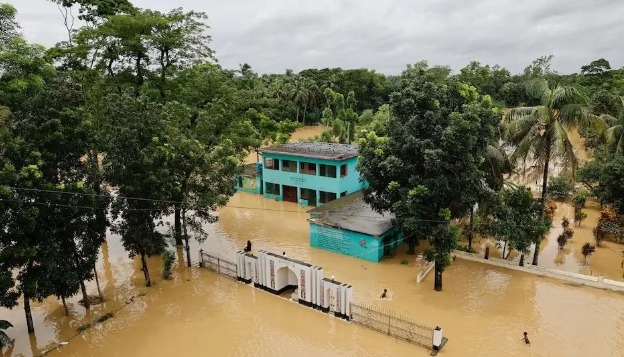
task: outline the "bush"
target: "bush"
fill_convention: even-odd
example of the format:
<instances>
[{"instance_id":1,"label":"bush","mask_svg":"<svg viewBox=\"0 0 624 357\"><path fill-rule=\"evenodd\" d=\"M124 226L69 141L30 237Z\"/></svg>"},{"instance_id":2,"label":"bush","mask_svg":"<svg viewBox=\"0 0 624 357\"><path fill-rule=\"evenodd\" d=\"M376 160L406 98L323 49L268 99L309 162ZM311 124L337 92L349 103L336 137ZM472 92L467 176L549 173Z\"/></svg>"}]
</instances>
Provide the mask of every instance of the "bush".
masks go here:
<instances>
[{"instance_id":1,"label":"bush","mask_svg":"<svg viewBox=\"0 0 624 357\"><path fill-rule=\"evenodd\" d=\"M575 208L584 208L586 204L587 195L587 191L583 190L581 191L579 191L575 196L572 201L573 201Z\"/></svg>"},{"instance_id":2,"label":"bush","mask_svg":"<svg viewBox=\"0 0 624 357\"><path fill-rule=\"evenodd\" d=\"M574 188L572 183L571 183L562 176L558 176L550 179L548 184L547 189L548 196L554 199L558 200L562 200L568 197Z\"/></svg>"},{"instance_id":3,"label":"bush","mask_svg":"<svg viewBox=\"0 0 624 357\"><path fill-rule=\"evenodd\" d=\"M567 217L563 217L562 222L562 226L564 229L568 228L570 223L568 218Z\"/></svg>"},{"instance_id":4,"label":"bush","mask_svg":"<svg viewBox=\"0 0 624 357\"><path fill-rule=\"evenodd\" d=\"M173 252L169 250L165 250L163 254L163 271L162 275L164 279L169 280L171 279L172 275L171 270L173 265L175 261L175 256Z\"/></svg>"}]
</instances>

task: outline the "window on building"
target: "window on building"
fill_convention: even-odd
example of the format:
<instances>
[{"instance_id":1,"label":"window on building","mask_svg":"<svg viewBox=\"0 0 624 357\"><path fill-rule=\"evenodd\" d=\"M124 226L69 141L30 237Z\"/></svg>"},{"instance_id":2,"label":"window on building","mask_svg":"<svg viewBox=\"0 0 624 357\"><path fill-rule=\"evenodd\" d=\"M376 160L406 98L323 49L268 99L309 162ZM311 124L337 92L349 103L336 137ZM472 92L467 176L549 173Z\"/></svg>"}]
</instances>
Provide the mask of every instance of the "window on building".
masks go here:
<instances>
[{"instance_id":1,"label":"window on building","mask_svg":"<svg viewBox=\"0 0 624 357\"><path fill-rule=\"evenodd\" d=\"M332 165L319 164L319 172L320 176L328 177L332 178L336 178L336 166Z\"/></svg>"},{"instance_id":2,"label":"window on building","mask_svg":"<svg viewBox=\"0 0 624 357\"><path fill-rule=\"evenodd\" d=\"M268 169L279 170L279 159L269 158L265 158L264 161L264 168Z\"/></svg>"},{"instance_id":3,"label":"window on building","mask_svg":"<svg viewBox=\"0 0 624 357\"><path fill-rule=\"evenodd\" d=\"M319 191L319 195L320 203L327 203L336 199L336 193L332 192Z\"/></svg>"},{"instance_id":4,"label":"window on building","mask_svg":"<svg viewBox=\"0 0 624 357\"><path fill-rule=\"evenodd\" d=\"M300 193L300 198L304 200L307 200L309 205L315 205L316 201L316 191L314 190L309 189L301 188Z\"/></svg>"},{"instance_id":5,"label":"window on building","mask_svg":"<svg viewBox=\"0 0 624 357\"><path fill-rule=\"evenodd\" d=\"M300 162L300 173L304 174L315 175L316 175L316 163Z\"/></svg>"},{"instance_id":6,"label":"window on building","mask_svg":"<svg viewBox=\"0 0 624 357\"><path fill-rule=\"evenodd\" d=\"M297 163L296 161L288 160L282 160L282 171L293 172L297 172Z\"/></svg>"},{"instance_id":7,"label":"window on building","mask_svg":"<svg viewBox=\"0 0 624 357\"><path fill-rule=\"evenodd\" d=\"M344 164L340 166L340 177L346 177L348 174L348 168L347 164Z\"/></svg>"},{"instance_id":8,"label":"window on building","mask_svg":"<svg viewBox=\"0 0 624 357\"><path fill-rule=\"evenodd\" d=\"M266 191L265 191L267 194L278 195L280 194L280 185L278 184L267 182L266 183Z\"/></svg>"}]
</instances>

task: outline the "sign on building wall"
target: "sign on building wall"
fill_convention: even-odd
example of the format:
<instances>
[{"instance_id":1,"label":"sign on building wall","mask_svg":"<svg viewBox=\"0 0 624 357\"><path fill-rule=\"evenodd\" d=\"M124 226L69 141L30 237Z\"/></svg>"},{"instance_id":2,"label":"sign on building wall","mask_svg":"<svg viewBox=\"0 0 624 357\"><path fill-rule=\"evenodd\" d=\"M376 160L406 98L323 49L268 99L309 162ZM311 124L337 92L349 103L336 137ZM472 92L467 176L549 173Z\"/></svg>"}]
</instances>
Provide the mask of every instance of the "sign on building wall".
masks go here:
<instances>
[{"instance_id":1,"label":"sign on building wall","mask_svg":"<svg viewBox=\"0 0 624 357\"><path fill-rule=\"evenodd\" d=\"M318 226L318 247L323 249L332 251L344 254L351 254L351 243L348 234L341 230L328 228L322 226Z\"/></svg>"}]
</instances>

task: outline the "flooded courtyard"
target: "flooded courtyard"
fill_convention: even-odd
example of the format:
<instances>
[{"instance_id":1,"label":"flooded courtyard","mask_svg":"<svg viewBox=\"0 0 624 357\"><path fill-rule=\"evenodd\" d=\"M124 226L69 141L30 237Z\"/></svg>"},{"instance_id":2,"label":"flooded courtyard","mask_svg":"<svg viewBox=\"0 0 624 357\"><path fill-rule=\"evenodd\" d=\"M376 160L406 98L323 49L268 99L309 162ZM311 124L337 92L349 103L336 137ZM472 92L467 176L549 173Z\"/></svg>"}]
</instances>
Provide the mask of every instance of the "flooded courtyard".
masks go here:
<instances>
[{"instance_id":1,"label":"flooded courtyard","mask_svg":"<svg viewBox=\"0 0 624 357\"><path fill-rule=\"evenodd\" d=\"M266 250L286 255L324 267L325 275L353 285L355 302L389 309L429 325L439 325L449 340L439 356L622 356L624 349L624 295L592 288L575 286L551 279L458 259L444 272L444 291L434 292L432 274L418 285L415 256L406 255L404 246L394 257L375 263L310 248L306 209L292 203L269 200L261 196L238 192L219 213L219 222L209 226L209 239L201 244L191 243L193 263L197 264L199 248L232 261L249 239L253 244L253 251ZM154 286L145 288L139 260L129 258L117 235L109 235L101 251L97 269L106 302L86 312L75 297L69 300L70 316L65 316L62 304L53 298L32 305L36 333L29 338L21 305L12 310L0 309L0 318L10 321L16 326L6 331L16 342L11 350L3 350L1 356L213 356L428 356L427 350L324 314L202 268L185 266L182 251L178 248L173 281L162 280L162 258L153 256L148 262ZM540 265L622 280L621 254L624 246L607 242L585 263L579 248L585 241L594 241L591 232L598 218L599 207L591 202L585 210L588 216L564 250L559 251L556 244L561 218L573 216L570 204L559 203L553 228L541 246ZM108 312L114 312L114 317L79 334L76 330ZM494 255L501 254L490 239L480 238L473 243L479 252L490 245ZM304 138L318 134L322 128L316 127L297 135ZM523 331L528 331L532 345L527 347L522 340ZM97 295L95 282L88 284L89 295ZM378 298L384 288L388 290L388 299Z\"/></svg>"}]
</instances>

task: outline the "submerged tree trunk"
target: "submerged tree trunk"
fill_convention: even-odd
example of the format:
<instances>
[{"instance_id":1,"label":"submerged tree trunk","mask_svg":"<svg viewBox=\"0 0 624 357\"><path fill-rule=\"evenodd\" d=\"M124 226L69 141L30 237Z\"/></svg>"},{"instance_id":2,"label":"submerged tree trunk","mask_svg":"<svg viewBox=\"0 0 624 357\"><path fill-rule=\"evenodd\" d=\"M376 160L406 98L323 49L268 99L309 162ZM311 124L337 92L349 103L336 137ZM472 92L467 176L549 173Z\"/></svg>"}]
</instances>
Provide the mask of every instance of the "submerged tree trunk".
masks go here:
<instances>
[{"instance_id":1,"label":"submerged tree trunk","mask_svg":"<svg viewBox=\"0 0 624 357\"><path fill-rule=\"evenodd\" d=\"M149 287L151 286L151 281L150 277L146 260L146 257L144 253L141 253L142 270L143 270L144 275L146 283L146 286Z\"/></svg>"},{"instance_id":2,"label":"submerged tree trunk","mask_svg":"<svg viewBox=\"0 0 624 357\"><path fill-rule=\"evenodd\" d=\"M416 244L415 237L413 236L409 236L407 239L408 245L408 249L407 254L414 255L415 253L415 248Z\"/></svg>"},{"instance_id":3,"label":"submerged tree trunk","mask_svg":"<svg viewBox=\"0 0 624 357\"><path fill-rule=\"evenodd\" d=\"M89 298L87 294L86 287L83 280L81 280L80 283L81 291L83 296L83 300L85 308L88 309L90 308Z\"/></svg>"},{"instance_id":4,"label":"submerged tree trunk","mask_svg":"<svg viewBox=\"0 0 624 357\"><path fill-rule=\"evenodd\" d=\"M64 308L65 314L65 315L69 315L69 310L67 305L66 300L64 296L61 296L61 300Z\"/></svg>"},{"instance_id":5,"label":"submerged tree trunk","mask_svg":"<svg viewBox=\"0 0 624 357\"><path fill-rule=\"evenodd\" d=\"M185 209L182 213L182 223L184 236L185 246L187 261L187 266L190 267L192 265L190 253L189 239L187 230L186 219L186 211Z\"/></svg>"},{"instance_id":6,"label":"submerged tree trunk","mask_svg":"<svg viewBox=\"0 0 624 357\"><path fill-rule=\"evenodd\" d=\"M521 254L520 259L519 266L522 266L523 268L524 264L524 254Z\"/></svg>"},{"instance_id":7,"label":"submerged tree trunk","mask_svg":"<svg viewBox=\"0 0 624 357\"><path fill-rule=\"evenodd\" d=\"M542 213L543 215L546 209L547 186L548 174L550 155L550 147L551 146L547 145L543 176L542 189L541 206L542 204ZM533 257L532 265L538 265L538 257L539 253L540 241L538 240L535 246L535 251Z\"/></svg>"},{"instance_id":8,"label":"submerged tree trunk","mask_svg":"<svg viewBox=\"0 0 624 357\"><path fill-rule=\"evenodd\" d=\"M30 303L30 299L29 298L25 293L24 295L24 308L26 320L27 328L27 330L29 334L33 334L35 332Z\"/></svg>"},{"instance_id":9,"label":"submerged tree trunk","mask_svg":"<svg viewBox=\"0 0 624 357\"><path fill-rule=\"evenodd\" d=\"M470 210L469 232L468 239L468 248L471 249L472 249L473 232L474 216L474 206L472 206Z\"/></svg>"},{"instance_id":10,"label":"submerged tree trunk","mask_svg":"<svg viewBox=\"0 0 624 357\"><path fill-rule=\"evenodd\" d=\"M181 235L182 237L181 218L181 210L178 205L177 207L176 205L174 212L174 230L175 240L176 246L182 246L182 240Z\"/></svg>"},{"instance_id":11,"label":"submerged tree trunk","mask_svg":"<svg viewBox=\"0 0 624 357\"><path fill-rule=\"evenodd\" d=\"M96 268L95 263L93 266L93 270L95 279L98 292L99 297L101 303L103 300L103 295L100 287L98 274Z\"/></svg>"},{"instance_id":12,"label":"submerged tree trunk","mask_svg":"<svg viewBox=\"0 0 624 357\"><path fill-rule=\"evenodd\" d=\"M442 273L443 273L441 269L439 269L438 264L433 263L435 264L434 268L435 274L434 279L435 277L434 284L434 290L437 291L442 291Z\"/></svg>"}]
</instances>

